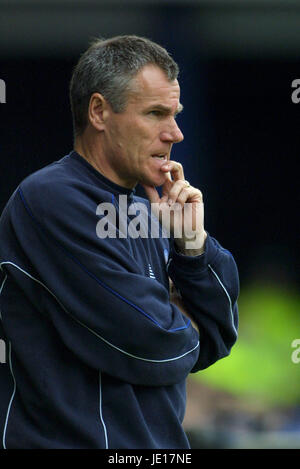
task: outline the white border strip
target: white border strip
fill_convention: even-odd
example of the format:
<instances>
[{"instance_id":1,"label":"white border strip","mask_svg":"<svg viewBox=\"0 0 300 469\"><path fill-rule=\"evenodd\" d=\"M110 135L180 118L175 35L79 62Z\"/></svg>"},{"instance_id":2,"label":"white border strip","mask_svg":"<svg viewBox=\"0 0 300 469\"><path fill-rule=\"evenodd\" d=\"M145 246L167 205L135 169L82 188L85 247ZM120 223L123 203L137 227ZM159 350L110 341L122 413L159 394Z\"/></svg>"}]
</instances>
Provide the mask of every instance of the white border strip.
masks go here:
<instances>
[{"instance_id":1,"label":"white border strip","mask_svg":"<svg viewBox=\"0 0 300 469\"><path fill-rule=\"evenodd\" d=\"M99 409L100 419L102 423L104 431L105 443L105 449L109 449L108 442L107 431L105 423L103 418L102 409L102 395L101 376L101 372L99 372Z\"/></svg>"}]
</instances>

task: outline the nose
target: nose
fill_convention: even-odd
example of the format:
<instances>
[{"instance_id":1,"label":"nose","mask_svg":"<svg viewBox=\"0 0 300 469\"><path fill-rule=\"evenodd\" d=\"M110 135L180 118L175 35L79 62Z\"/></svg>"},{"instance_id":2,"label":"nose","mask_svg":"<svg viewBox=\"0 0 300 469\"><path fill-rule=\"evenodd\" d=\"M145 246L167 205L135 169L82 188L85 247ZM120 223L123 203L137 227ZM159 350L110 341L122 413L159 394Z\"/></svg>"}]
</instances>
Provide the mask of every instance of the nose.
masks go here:
<instances>
[{"instance_id":1,"label":"nose","mask_svg":"<svg viewBox=\"0 0 300 469\"><path fill-rule=\"evenodd\" d=\"M177 143L181 142L184 138L184 136L180 129L175 120L174 120L173 124L167 129L162 131L160 136L162 141L172 143Z\"/></svg>"}]
</instances>

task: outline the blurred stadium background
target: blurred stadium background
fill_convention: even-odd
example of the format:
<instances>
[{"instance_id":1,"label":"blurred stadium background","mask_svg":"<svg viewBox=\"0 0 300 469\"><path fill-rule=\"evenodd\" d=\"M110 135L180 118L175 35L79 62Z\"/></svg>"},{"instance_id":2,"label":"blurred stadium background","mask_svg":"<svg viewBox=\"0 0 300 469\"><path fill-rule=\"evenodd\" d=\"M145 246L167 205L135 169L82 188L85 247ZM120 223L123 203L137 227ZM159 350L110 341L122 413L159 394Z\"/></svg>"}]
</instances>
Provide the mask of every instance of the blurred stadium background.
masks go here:
<instances>
[{"instance_id":1,"label":"blurred stadium background","mask_svg":"<svg viewBox=\"0 0 300 469\"><path fill-rule=\"evenodd\" d=\"M206 209L206 229L233 253L239 267L241 286L240 301L240 335L231 355L204 371L190 376L188 382L188 401L185 425L193 448L300 448L300 364L292 361L292 351L300 358L291 343L300 336L299 257L299 232L298 173L296 165L299 149L300 104L292 103L292 81L300 77L300 2L288 0L189 0L183 1L125 0L58 0L0 0L0 78L6 82L6 104L0 104L0 211L20 181L30 173L69 152L72 146L72 129L68 95L68 85L73 66L92 38L124 34L143 35L165 46L181 66L180 81L184 111L178 119L186 139L174 149L173 158L183 163L187 180L203 190Z\"/></svg>"}]
</instances>

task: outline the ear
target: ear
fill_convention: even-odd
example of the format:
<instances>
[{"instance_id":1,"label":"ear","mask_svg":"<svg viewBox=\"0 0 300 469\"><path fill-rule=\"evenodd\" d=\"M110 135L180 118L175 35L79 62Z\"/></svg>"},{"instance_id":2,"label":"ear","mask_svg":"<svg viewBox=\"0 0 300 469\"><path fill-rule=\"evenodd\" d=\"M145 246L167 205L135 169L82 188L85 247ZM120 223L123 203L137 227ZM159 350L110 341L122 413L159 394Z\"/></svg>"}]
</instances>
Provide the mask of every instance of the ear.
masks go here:
<instances>
[{"instance_id":1,"label":"ear","mask_svg":"<svg viewBox=\"0 0 300 469\"><path fill-rule=\"evenodd\" d=\"M104 130L105 123L108 116L109 111L109 107L108 103L103 96L99 93L93 93L90 99L88 113L88 119L90 123L93 127L99 131Z\"/></svg>"}]
</instances>

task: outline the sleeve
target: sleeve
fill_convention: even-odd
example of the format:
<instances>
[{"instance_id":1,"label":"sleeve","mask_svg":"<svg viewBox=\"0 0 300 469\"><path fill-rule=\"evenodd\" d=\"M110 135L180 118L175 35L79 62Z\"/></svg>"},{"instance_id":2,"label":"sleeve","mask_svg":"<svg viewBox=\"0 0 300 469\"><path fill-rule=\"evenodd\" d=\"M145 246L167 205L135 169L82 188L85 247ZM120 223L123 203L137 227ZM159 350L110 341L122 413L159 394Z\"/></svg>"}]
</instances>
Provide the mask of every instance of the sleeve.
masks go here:
<instances>
[{"instance_id":1,"label":"sleeve","mask_svg":"<svg viewBox=\"0 0 300 469\"><path fill-rule=\"evenodd\" d=\"M208 234L205 246L205 251L202 255L193 257L186 256L177 252L173 244L168 267L168 272L174 284L179 291L187 310L199 326L200 350L198 361L191 372L195 372L208 367L218 360L228 355L237 338L238 322L238 308L237 301L239 294L239 279L237 267L234 259L230 252L222 247L215 239Z\"/></svg>"},{"instance_id":2,"label":"sleeve","mask_svg":"<svg viewBox=\"0 0 300 469\"><path fill-rule=\"evenodd\" d=\"M75 187L56 184L55 189L47 186L43 189L20 185L10 212L11 223L22 253L22 262L18 269L18 275L25 275L29 284L27 293L35 301L43 301L43 307L65 345L89 366L133 384L157 386L174 384L184 379L195 365L199 351L199 337L187 318L183 316L178 308L169 302L169 292L162 284L144 275L130 250L130 239L101 239L96 236L96 205L91 207L90 198ZM30 265L30 271L24 269L24 265ZM14 267L6 265L12 271Z\"/></svg>"}]
</instances>

